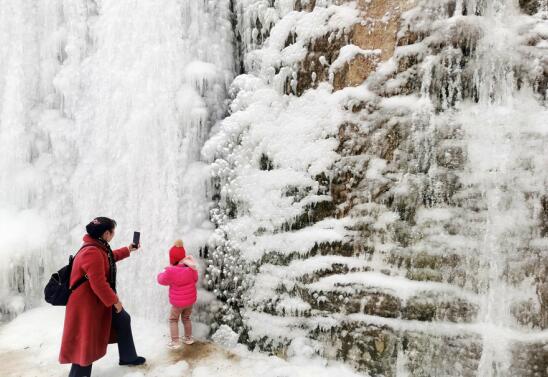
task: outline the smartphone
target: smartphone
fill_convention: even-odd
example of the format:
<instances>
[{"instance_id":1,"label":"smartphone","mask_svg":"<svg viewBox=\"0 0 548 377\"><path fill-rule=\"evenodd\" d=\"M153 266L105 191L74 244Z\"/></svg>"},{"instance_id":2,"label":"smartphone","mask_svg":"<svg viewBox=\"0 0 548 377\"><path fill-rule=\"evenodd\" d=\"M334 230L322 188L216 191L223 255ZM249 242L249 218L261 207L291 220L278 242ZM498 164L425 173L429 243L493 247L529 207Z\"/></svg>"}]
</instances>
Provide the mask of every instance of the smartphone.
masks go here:
<instances>
[{"instance_id":1,"label":"smartphone","mask_svg":"<svg viewBox=\"0 0 548 377\"><path fill-rule=\"evenodd\" d=\"M134 231L132 244L136 247L140 246L139 245L140 239L140 232Z\"/></svg>"}]
</instances>

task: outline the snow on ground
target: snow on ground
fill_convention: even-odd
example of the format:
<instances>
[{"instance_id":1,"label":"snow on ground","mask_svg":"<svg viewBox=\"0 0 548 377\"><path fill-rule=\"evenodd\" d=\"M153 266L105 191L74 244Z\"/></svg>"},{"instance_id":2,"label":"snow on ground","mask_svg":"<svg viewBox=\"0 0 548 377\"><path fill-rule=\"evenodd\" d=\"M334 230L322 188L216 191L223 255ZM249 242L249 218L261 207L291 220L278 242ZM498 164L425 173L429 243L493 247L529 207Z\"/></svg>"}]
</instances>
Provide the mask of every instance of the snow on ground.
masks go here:
<instances>
[{"instance_id":1,"label":"snow on ground","mask_svg":"<svg viewBox=\"0 0 548 377\"><path fill-rule=\"evenodd\" d=\"M167 322L164 324L133 317L132 321L136 345L139 354L147 358L147 366L134 368L117 366L117 350L115 345L110 345L106 356L94 364L92 376L97 377L225 377L253 377L257 376L274 377L332 377L356 377L363 376L340 364L333 363L314 357L312 349L302 340L288 349L290 357L286 360L278 357L250 351L245 346L235 343L226 325L221 328L223 333L213 337L219 344L201 340L178 351L171 351L166 348L167 339ZM64 308L50 307L41 307L22 314L9 323L0 328L0 361L2 377L59 377L68 375L69 365L59 365L57 361L63 324Z\"/></svg>"}]
</instances>

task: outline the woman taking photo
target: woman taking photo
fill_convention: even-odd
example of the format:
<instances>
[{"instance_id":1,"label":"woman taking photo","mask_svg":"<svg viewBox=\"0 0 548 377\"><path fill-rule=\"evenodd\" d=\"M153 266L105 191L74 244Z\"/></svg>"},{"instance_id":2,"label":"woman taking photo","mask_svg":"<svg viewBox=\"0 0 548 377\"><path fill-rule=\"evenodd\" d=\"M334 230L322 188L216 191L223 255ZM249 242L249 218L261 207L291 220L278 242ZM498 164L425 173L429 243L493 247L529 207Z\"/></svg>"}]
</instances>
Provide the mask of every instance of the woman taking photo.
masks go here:
<instances>
[{"instance_id":1,"label":"woman taking photo","mask_svg":"<svg viewBox=\"0 0 548 377\"><path fill-rule=\"evenodd\" d=\"M129 315L124 309L116 293L116 262L128 257L130 253L138 249L140 245L131 245L112 251L109 244L115 235L116 221L105 217L97 217L85 227L87 232L83 239L84 245L75 258L70 279L70 286L74 285L82 276L87 276L87 281L74 290L67 303L61 349L59 359L60 363L73 363L68 377L87 377L91 375L92 363L105 355L108 343L118 343L120 365L128 365L132 366L144 364L145 359L137 355L133 340Z\"/></svg>"}]
</instances>

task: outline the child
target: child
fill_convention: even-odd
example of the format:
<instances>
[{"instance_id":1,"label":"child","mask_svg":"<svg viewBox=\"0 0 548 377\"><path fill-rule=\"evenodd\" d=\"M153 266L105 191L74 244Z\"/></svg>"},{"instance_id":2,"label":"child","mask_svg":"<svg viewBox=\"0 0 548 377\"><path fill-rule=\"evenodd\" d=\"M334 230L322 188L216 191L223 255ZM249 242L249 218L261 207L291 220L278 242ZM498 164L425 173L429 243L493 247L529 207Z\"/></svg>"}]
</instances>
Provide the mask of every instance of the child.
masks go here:
<instances>
[{"instance_id":1,"label":"child","mask_svg":"<svg viewBox=\"0 0 548 377\"><path fill-rule=\"evenodd\" d=\"M197 295L196 286L198 275L196 264L192 256L187 256L181 240L177 240L169 252L170 262L171 266L165 268L165 271L159 274L157 278L159 284L169 286L169 299L172 306L169 318L171 341L167 346L172 349L177 349L181 347L179 336L178 321L181 316L184 327L184 343L189 345L194 343L192 336L192 326L190 318L192 307L196 300Z\"/></svg>"}]
</instances>

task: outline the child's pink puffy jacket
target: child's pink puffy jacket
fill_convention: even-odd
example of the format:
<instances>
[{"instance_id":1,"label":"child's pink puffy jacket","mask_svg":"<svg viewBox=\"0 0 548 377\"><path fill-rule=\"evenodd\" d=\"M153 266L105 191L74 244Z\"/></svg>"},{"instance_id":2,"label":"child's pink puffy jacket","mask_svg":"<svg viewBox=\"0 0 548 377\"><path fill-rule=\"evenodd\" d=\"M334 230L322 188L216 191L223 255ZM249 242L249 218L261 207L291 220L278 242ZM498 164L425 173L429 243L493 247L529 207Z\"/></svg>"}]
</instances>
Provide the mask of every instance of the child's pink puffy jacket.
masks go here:
<instances>
[{"instance_id":1,"label":"child's pink puffy jacket","mask_svg":"<svg viewBox=\"0 0 548 377\"><path fill-rule=\"evenodd\" d=\"M198 279L198 274L196 270L182 264L180 265L166 267L164 272L160 273L157 278L159 284L169 286L169 300L172 305L178 307L187 307L194 304L196 301L197 296L196 283Z\"/></svg>"}]
</instances>

